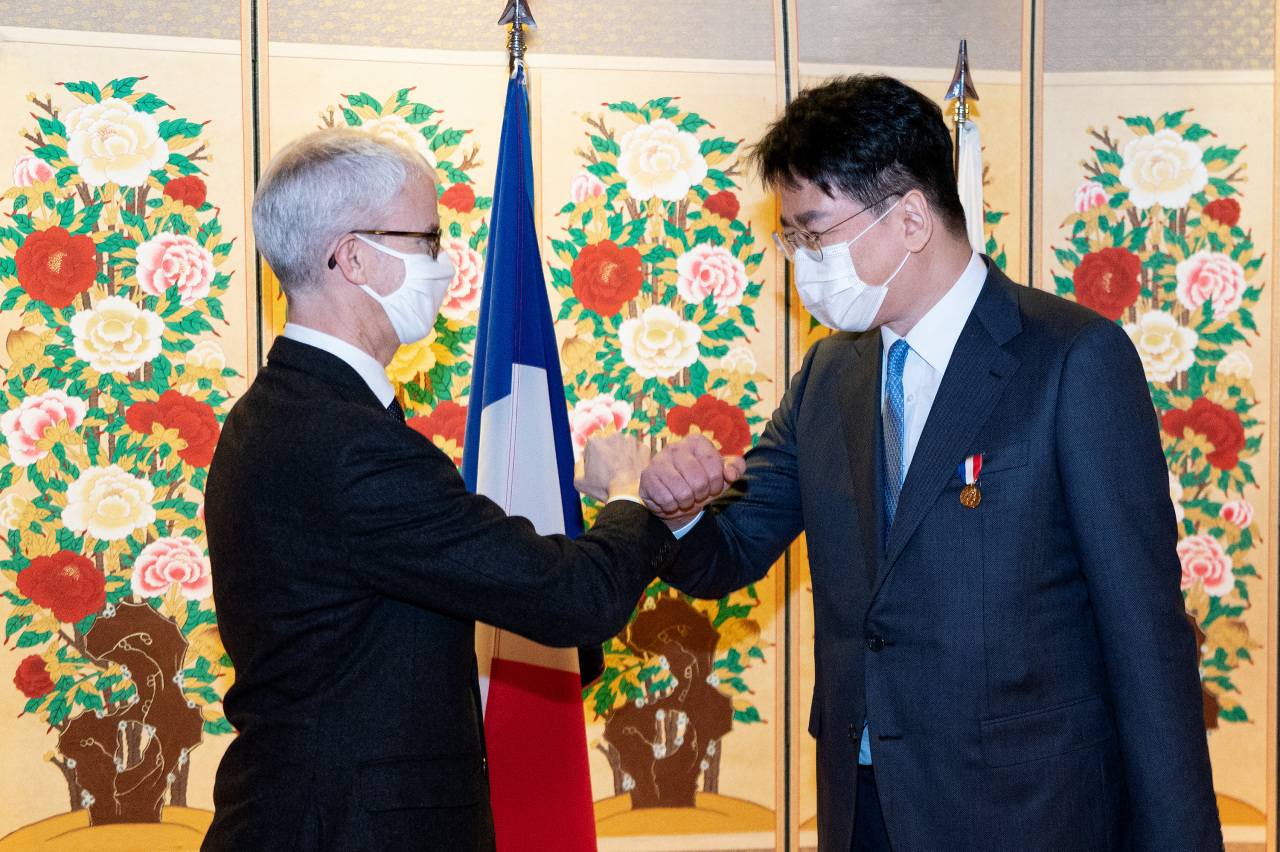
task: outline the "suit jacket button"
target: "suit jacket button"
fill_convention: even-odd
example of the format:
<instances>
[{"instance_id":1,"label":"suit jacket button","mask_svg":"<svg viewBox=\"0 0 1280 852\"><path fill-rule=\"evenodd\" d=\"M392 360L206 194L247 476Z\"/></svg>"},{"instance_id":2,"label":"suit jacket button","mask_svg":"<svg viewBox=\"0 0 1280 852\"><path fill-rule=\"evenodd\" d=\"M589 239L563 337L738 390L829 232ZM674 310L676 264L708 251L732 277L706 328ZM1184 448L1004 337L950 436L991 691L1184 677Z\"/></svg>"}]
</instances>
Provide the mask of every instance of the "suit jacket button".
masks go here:
<instances>
[{"instance_id":1,"label":"suit jacket button","mask_svg":"<svg viewBox=\"0 0 1280 852\"><path fill-rule=\"evenodd\" d=\"M850 724L848 731L849 740L851 744L860 745L861 741L861 732L859 727L853 724Z\"/></svg>"},{"instance_id":2,"label":"suit jacket button","mask_svg":"<svg viewBox=\"0 0 1280 852\"><path fill-rule=\"evenodd\" d=\"M883 637L878 634L874 634L868 638L867 643L868 648L873 652L880 652L883 648L885 643L884 642Z\"/></svg>"}]
</instances>

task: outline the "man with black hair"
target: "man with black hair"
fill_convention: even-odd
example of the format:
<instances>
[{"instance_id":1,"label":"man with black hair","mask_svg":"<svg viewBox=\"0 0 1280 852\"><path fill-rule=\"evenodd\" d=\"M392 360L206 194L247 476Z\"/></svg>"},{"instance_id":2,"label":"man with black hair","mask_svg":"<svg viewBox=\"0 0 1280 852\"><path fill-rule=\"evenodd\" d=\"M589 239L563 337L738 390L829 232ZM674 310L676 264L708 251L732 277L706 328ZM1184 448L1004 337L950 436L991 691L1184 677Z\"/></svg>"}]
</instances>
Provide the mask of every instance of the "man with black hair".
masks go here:
<instances>
[{"instance_id":1,"label":"man with black hair","mask_svg":"<svg viewBox=\"0 0 1280 852\"><path fill-rule=\"evenodd\" d=\"M809 730L817 740L818 848L905 852L1139 850L1218 852L1222 847L1203 720L1194 633L1183 612L1176 526L1157 423L1138 355L1122 328L1084 307L1013 282L968 243L941 109L920 93L888 77L854 76L803 92L755 148L752 158L781 202L779 249L793 262L798 293L814 318L840 332L814 345L747 461L746 474L705 513L699 512L728 485L711 442L698 435L669 445L642 475L641 494L683 539L668 581L690 594L713 599L760 579L799 533L806 532L814 595L816 680Z\"/></svg>"}]
</instances>

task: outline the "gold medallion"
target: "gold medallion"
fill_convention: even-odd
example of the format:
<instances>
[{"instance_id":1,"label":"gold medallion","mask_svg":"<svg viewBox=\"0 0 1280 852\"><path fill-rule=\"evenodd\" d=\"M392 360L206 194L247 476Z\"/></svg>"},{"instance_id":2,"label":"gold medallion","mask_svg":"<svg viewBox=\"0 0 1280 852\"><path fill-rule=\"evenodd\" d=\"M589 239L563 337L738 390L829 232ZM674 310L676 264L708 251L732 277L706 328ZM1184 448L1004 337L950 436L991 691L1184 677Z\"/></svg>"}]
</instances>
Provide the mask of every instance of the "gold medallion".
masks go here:
<instances>
[{"instance_id":1,"label":"gold medallion","mask_svg":"<svg viewBox=\"0 0 1280 852\"><path fill-rule=\"evenodd\" d=\"M960 499L961 504L967 508L975 508L981 503L981 493L975 484L967 484L961 492Z\"/></svg>"}]
</instances>

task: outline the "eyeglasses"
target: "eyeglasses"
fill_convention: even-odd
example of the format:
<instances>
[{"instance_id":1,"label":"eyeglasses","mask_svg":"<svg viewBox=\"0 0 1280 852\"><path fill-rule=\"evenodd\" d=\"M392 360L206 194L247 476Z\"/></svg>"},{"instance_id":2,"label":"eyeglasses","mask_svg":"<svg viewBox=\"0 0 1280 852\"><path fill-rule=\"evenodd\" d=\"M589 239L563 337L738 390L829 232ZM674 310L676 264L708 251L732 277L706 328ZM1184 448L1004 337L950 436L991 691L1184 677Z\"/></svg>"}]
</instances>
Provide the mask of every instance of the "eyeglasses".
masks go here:
<instances>
[{"instance_id":1,"label":"eyeglasses","mask_svg":"<svg viewBox=\"0 0 1280 852\"><path fill-rule=\"evenodd\" d=\"M441 232L437 230L429 232L422 232L391 230L354 229L346 233L405 237L420 239L426 242L427 254L433 259L437 259L441 246ZM328 261L328 269L335 269L337 264L335 255L331 255Z\"/></svg>"},{"instance_id":2,"label":"eyeglasses","mask_svg":"<svg viewBox=\"0 0 1280 852\"><path fill-rule=\"evenodd\" d=\"M894 196L890 194L864 207L850 216L819 232L814 232L798 229L783 233L774 230L772 235L776 246L790 262L795 262L796 252L801 248L805 248L818 254L818 260L822 260L822 251L821 238L865 212L872 209Z\"/></svg>"}]
</instances>

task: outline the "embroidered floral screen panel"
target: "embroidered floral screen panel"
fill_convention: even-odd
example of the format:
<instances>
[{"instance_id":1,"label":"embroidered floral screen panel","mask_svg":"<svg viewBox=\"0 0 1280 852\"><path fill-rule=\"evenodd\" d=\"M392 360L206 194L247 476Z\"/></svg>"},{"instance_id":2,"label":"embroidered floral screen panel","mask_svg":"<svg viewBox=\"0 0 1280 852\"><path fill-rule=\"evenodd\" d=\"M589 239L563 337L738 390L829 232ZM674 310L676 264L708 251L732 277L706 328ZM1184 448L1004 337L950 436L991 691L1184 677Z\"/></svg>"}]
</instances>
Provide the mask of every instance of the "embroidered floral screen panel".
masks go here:
<instances>
[{"instance_id":1,"label":"embroidered floral screen panel","mask_svg":"<svg viewBox=\"0 0 1280 852\"><path fill-rule=\"evenodd\" d=\"M693 431L707 435L727 456L749 449L782 393L776 333L781 318L777 260L769 236L776 216L772 200L743 169L744 142L757 138L776 109L772 75L602 72L586 77L564 69L540 75L544 257L555 293L563 368L576 444L597 428L623 428L641 435L655 448ZM783 719L780 573L719 601L691 601L657 581L649 588L627 633L605 645L605 672L584 694L598 834L603 844L621 844L627 837L674 834L702 837L708 848L721 848L735 832L774 837L784 761L776 736Z\"/></svg>"},{"instance_id":2,"label":"embroidered floral screen panel","mask_svg":"<svg viewBox=\"0 0 1280 852\"><path fill-rule=\"evenodd\" d=\"M856 73L885 73L898 77L935 100L951 122L953 103L945 99L957 56L959 36L968 33L969 66L981 98L973 104L970 119L979 129L982 151L984 252L1015 280L1025 280L1026 250L1023 196L1030 159L1021 121L1022 83L1020 25L1023 4L1014 0L977 3L966 2L858 4L802 1L797 3L801 85L816 85L833 76ZM813 593L804 541L791 548L791 600L793 636L800 637L793 650L792 716L794 823L800 849L815 848L817 819L816 746L808 731L808 706L814 688ZM833 333L810 316L792 290L788 325L799 356L814 342ZM860 22L856 31L841 24L853 16Z\"/></svg>"},{"instance_id":3,"label":"embroidered floral screen panel","mask_svg":"<svg viewBox=\"0 0 1280 852\"><path fill-rule=\"evenodd\" d=\"M575 452L597 431L626 430L658 448L674 437L700 431L730 455L749 448L779 397L777 260L766 236L776 216L771 199L743 174L742 148L775 112L772 75L619 72L605 66L585 78L579 69L536 69L532 78L543 257L552 298ZM749 829L761 838L773 838L783 760L776 739L782 718L777 611L782 594L772 578L720 601L696 603L655 582L627 634L699 636L679 653L699 660L700 677L675 696L672 648L643 646L624 636L605 646L605 674L583 694L598 833L608 843L651 834L688 833L711 843ZM273 91L291 92L304 85L328 93L308 104L291 97L272 102L271 138L282 142L317 126L350 126L410 144L436 166L445 247L459 269L432 337L398 352L388 370L411 425L460 462L488 223L505 69L382 63L336 63L290 52L272 62ZM637 728L673 731L660 748L626 733ZM655 820L649 802L689 811L684 818ZM657 785L650 780L678 763L683 771ZM284 310L276 295L267 307Z\"/></svg>"},{"instance_id":4,"label":"embroidered floral screen panel","mask_svg":"<svg viewBox=\"0 0 1280 852\"><path fill-rule=\"evenodd\" d=\"M1268 617L1274 617L1276 492L1273 422L1273 286L1275 116L1255 106L1274 102L1274 39L1258 38L1258 27L1273 27L1272 5L1222 3L1198 13L1182 6L1154 19L1140 39L1127 21L1142 10L1121 9L1114 26L1101 27L1088 3L1051 4L1045 27L1043 228L1037 239L1044 288L1085 304L1124 327L1141 358L1159 423L1179 532L1182 595L1199 640L1204 717L1227 845L1266 840L1268 719L1273 719L1275 651L1268 648Z\"/></svg>"},{"instance_id":5,"label":"embroidered floral screen panel","mask_svg":"<svg viewBox=\"0 0 1280 852\"><path fill-rule=\"evenodd\" d=\"M213 770L232 733L219 702L234 676L215 624L203 519L203 485L220 429L252 366L256 307L248 297L253 270L245 255L243 131L237 44L208 52L115 50L8 41L4 45L0 113L4 218L0 225L0 327L5 340L0 460L0 595L6 652L0 658L6 688L0 696L5 771L0 774L0 835L36 822L35 834L53 836L79 821L152 823L141 830L151 845L198 844L211 798Z\"/></svg>"}]
</instances>

